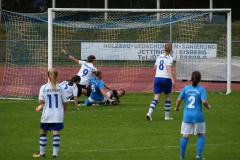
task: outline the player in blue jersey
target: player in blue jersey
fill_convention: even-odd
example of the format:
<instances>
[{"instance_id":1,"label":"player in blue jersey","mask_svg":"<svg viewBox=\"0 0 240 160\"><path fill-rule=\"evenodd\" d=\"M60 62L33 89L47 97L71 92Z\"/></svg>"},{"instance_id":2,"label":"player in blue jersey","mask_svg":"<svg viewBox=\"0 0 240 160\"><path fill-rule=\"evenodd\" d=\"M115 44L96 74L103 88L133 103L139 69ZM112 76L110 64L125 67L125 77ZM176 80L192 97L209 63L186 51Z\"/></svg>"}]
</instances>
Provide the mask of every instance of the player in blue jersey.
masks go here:
<instances>
[{"instance_id":1,"label":"player in blue jersey","mask_svg":"<svg viewBox=\"0 0 240 160\"><path fill-rule=\"evenodd\" d=\"M110 94L109 92L105 93L104 84L105 83L101 80L102 78L102 72L98 70L97 71L93 71L93 73L95 76L90 79L87 85L87 87L91 89L91 92L89 98L83 103L85 104L80 104L77 106L87 106L92 104L101 103L106 103L107 101L112 102L115 100L110 99Z\"/></svg>"},{"instance_id":2,"label":"player in blue jersey","mask_svg":"<svg viewBox=\"0 0 240 160\"><path fill-rule=\"evenodd\" d=\"M212 108L211 107L208 103L206 95L206 91L204 87L198 85L201 79L201 75L199 71L194 71L191 76L192 85L185 86L181 92L176 102L176 106L175 110L179 112L179 107L182 100L184 99L184 111L182 123L181 130L182 137L180 143L180 159L184 159L185 153L186 148L188 143L188 140L191 134L198 134L197 149L197 154L196 158L202 160L204 159L202 153L204 147L205 141L205 131L206 133L205 125L205 121L204 116L202 110L202 104L208 109Z\"/></svg>"},{"instance_id":3,"label":"player in blue jersey","mask_svg":"<svg viewBox=\"0 0 240 160\"><path fill-rule=\"evenodd\" d=\"M63 123L63 118L66 113L67 104L66 102L67 100L65 92L63 88L57 82L58 71L52 68L48 72L49 83L45 84L40 88L39 95L39 101L38 99L39 104L44 104L44 106L41 118L40 129L40 138L39 142L40 146L40 153L32 155L34 156L32 157L45 157L45 152L47 141L47 132L53 130L53 156L55 159L58 155L58 153L60 145L60 131L64 128Z\"/></svg>"},{"instance_id":4,"label":"player in blue jersey","mask_svg":"<svg viewBox=\"0 0 240 160\"><path fill-rule=\"evenodd\" d=\"M155 63L154 70L156 70L156 72L154 82L154 98L151 103L149 109L149 110L146 116L147 120L151 121L152 119L152 114L160 98L162 92L164 92L165 96L165 120L170 120L174 119L169 116L170 112L171 104L171 93L172 87L175 84L172 72L173 59L171 55L170 54L172 50L172 46L171 43L167 43L165 46L165 53L158 56Z\"/></svg>"}]
</instances>

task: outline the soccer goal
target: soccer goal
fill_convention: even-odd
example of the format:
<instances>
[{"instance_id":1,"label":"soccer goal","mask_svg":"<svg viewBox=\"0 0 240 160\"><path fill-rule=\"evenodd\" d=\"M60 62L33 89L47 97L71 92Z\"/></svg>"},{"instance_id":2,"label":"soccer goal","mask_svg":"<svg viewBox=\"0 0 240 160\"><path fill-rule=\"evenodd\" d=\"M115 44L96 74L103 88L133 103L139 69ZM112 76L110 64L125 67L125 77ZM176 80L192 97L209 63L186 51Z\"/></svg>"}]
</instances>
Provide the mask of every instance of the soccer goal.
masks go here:
<instances>
[{"instance_id":1,"label":"soccer goal","mask_svg":"<svg viewBox=\"0 0 240 160\"><path fill-rule=\"evenodd\" d=\"M0 97L10 97L30 98L33 96L37 96L41 85L48 81L46 74L48 69L53 67L59 70L59 75L58 82L68 79L79 72L80 66L72 62L60 51L64 49L71 55L78 59L85 60L90 55L95 55L97 60L96 68L103 72L103 80L110 87L114 89L122 88L129 92L153 92L153 82L155 74L153 68L156 58L159 54L164 53L164 45L170 41L173 46L172 55L175 61L173 69L176 84L172 91L180 91L184 85L191 84L189 82L192 71L199 70L202 74L202 80L201 84L208 90L224 91L231 93L231 9L89 9L57 8L49 8L47 13L43 13L29 14L6 11L2 11L4 18L7 30L6 61L1 67L4 71L2 80L0 77L1 86L0 91Z\"/></svg>"}]
</instances>

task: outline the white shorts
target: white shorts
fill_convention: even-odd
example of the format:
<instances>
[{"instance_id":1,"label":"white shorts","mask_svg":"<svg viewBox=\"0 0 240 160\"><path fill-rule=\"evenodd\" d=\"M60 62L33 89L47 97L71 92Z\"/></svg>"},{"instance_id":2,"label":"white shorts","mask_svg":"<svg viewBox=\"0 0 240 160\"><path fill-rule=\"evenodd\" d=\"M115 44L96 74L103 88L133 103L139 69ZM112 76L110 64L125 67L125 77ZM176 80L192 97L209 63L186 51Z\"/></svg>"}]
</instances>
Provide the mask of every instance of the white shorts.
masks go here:
<instances>
[{"instance_id":1,"label":"white shorts","mask_svg":"<svg viewBox=\"0 0 240 160\"><path fill-rule=\"evenodd\" d=\"M107 102L107 100L104 96L104 99L100 101L97 101L95 100L90 97L87 99L92 103L99 103L99 104ZM110 97L110 93L108 92L106 93L108 97Z\"/></svg>"},{"instance_id":2,"label":"white shorts","mask_svg":"<svg viewBox=\"0 0 240 160\"><path fill-rule=\"evenodd\" d=\"M205 134L206 133L205 122L201 123L190 123L182 122L181 130L181 134L192 134L197 135L199 133Z\"/></svg>"}]
</instances>

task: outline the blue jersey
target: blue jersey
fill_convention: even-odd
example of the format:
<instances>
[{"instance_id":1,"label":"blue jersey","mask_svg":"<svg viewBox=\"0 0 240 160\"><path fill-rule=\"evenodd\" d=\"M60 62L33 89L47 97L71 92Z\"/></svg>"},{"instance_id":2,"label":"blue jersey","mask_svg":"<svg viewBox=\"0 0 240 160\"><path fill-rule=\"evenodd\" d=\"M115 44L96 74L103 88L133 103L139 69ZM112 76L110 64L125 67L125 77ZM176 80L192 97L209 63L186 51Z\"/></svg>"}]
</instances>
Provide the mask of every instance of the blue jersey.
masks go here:
<instances>
[{"instance_id":1,"label":"blue jersey","mask_svg":"<svg viewBox=\"0 0 240 160\"><path fill-rule=\"evenodd\" d=\"M101 80L94 77L89 80L89 84L91 89L91 92L90 96L93 100L97 101L101 101L105 98L104 97L101 92L100 90L104 88L104 82Z\"/></svg>"},{"instance_id":2,"label":"blue jersey","mask_svg":"<svg viewBox=\"0 0 240 160\"><path fill-rule=\"evenodd\" d=\"M207 100L205 88L204 88L201 86L197 86L195 87L191 85L184 87L179 96L179 98L184 99L184 107L183 122L200 123L205 122L204 117L202 110L202 100Z\"/></svg>"}]
</instances>

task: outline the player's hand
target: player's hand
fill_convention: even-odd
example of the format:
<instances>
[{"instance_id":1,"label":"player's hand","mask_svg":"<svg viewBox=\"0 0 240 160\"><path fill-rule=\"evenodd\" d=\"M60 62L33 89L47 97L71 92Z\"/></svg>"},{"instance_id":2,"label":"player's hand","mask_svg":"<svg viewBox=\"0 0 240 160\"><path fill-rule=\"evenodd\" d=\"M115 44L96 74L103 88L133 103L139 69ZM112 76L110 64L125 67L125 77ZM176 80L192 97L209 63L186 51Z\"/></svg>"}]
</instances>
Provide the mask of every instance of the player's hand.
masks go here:
<instances>
[{"instance_id":1,"label":"player's hand","mask_svg":"<svg viewBox=\"0 0 240 160\"><path fill-rule=\"evenodd\" d=\"M176 81L172 80L172 86L175 86L175 82Z\"/></svg>"},{"instance_id":2,"label":"player's hand","mask_svg":"<svg viewBox=\"0 0 240 160\"><path fill-rule=\"evenodd\" d=\"M114 102L116 100L110 99L109 100L110 102Z\"/></svg>"},{"instance_id":3,"label":"player's hand","mask_svg":"<svg viewBox=\"0 0 240 160\"><path fill-rule=\"evenodd\" d=\"M67 52L63 49L62 50L62 51L66 56Z\"/></svg>"}]
</instances>

